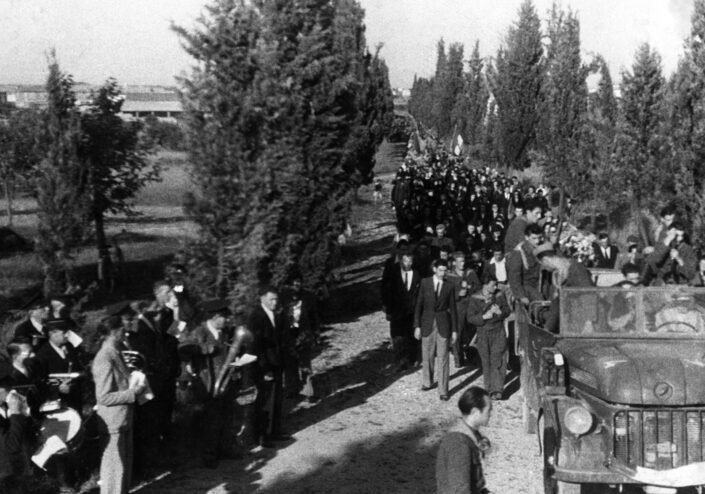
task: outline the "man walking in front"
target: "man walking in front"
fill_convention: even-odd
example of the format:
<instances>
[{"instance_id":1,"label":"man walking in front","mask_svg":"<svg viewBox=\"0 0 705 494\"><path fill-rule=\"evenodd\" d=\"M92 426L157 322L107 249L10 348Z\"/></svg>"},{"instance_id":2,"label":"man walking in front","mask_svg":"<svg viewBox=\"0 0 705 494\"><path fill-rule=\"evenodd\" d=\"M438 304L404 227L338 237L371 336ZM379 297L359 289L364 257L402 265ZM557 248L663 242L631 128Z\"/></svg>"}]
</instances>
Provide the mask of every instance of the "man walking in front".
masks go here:
<instances>
[{"instance_id":1,"label":"man walking in front","mask_svg":"<svg viewBox=\"0 0 705 494\"><path fill-rule=\"evenodd\" d=\"M449 374L449 348L458 338L458 327L454 285L444 279L449 265L443 260L434 260L433 265L433 276L426 278L422 280L416 304L414 316L415 338L422 341L422 390L426 391L432 388L434 377L434 370L438 368L438 384L440 399L446 402L449 398L448 386ZM438 359L436 368L435 357Z\"/></svg>"}]
</instances>

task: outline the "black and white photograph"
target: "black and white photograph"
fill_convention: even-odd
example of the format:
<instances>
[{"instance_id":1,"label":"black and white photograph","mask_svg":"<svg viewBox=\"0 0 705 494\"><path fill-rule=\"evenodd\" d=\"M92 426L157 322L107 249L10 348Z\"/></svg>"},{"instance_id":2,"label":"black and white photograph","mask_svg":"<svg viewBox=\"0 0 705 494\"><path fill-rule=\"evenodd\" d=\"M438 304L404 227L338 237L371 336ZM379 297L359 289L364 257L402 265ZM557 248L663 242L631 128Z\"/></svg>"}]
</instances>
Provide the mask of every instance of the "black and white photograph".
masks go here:
<instances>
[{"instance_id":1,"label":"black and white photograph","mask_svg":"<svg viewBox=\"0 0 705 494\"><path fill-rule=\"evenodd\" d=\"M705 0L0 0L0 366L0 494L702 494L705 489Z\"/></svg>"}]
</instances>

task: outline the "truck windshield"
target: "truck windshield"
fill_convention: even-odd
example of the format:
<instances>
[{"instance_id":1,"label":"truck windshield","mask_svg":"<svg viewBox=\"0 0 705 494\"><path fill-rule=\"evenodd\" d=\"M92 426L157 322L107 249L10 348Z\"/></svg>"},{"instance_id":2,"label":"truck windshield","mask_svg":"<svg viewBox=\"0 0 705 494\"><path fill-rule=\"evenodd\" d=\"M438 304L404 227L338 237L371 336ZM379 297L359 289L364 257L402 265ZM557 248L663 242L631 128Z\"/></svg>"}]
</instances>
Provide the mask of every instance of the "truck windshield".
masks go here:
<instances>
[{"instance_id":1,"label":"truck windshield","mask_svg":"<svg viewBox=\"0 0 705 494\"><path fill-rule=\"evenodd\" d=\"M696 288L676 286L640 287L620 288L616 287L562 288L560 294L560 334L567 336L606 337L648 337L705 338L705 288Z\"/></svg>"}]
</instances>

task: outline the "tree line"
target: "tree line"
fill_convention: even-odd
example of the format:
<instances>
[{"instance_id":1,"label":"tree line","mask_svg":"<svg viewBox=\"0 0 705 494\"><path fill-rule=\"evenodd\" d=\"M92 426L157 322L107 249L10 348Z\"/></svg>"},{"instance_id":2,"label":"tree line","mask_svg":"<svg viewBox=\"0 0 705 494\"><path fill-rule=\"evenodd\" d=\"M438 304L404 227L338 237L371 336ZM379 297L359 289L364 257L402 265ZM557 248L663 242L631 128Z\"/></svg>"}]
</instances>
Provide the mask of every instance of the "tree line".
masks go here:
<instances>
[{"instance_id":1,"label":"tree line","mask_svg":"<svg viewBox=\"0 0 705 494\"><path fill-rule=\"evenodd\" d=\"M631 68L622 71L619 85L615 88L609 68L602 56L597 54L585 61L581 56L580 22L576 13L553 4L543 30L541 20L531 0L525 0L520 7L516 21L509 27L501 46L494 57L481 57L478 42L466 61L462 44L439 41L435 74L429 78L415 78L409 103L410 114L448 143L462 135L466 153L473 162L517 170L536 164L542 167L546 180L560 187L578 201L594 204L593 215L603 212L609 219L615 211L628 210L644 242L648 241L642 216L667 204L673 204L691 225L694 242L702 248L705 236L705 172L700 165L705 157L705 12L705 0L696 0L689 36L676 71L668 79L664 76L660 54L646 42L637 49ZM597 81L594 88L588 86L588 79Z\"/></svg>"},{"instance_id":2,"label":"tree line","mask_svg":"<svg viewBox=\"0 0 705 494\"><path fill-rule=\"evenodd\" d=\"M393 116L393 104L387 68L377 51L369 52L365 38L364 12L356 0L259 1L214 0L195 29L175 28L186 50L196 62L190 74L180 80L189 154L197 190L188 201L187 210L201 228L201 237L187 252L189 274L204 296L227 296L240 306L253 302L258 284L282 285L300 275L309 290L324 287L338 260L337 236L344 230L358 186L372 182L375 153Z\"/></svg>"},{"instance_id":3,"label":"tree line","mask_svg":"<svg viewBox=\"0 0 705 494\"><path fill-rule=\"evenodd\" d=\"M56 58L51 54L46 88L48 105L44 109L4 108L0 124L0 178L3 182L7 206L8 224L12 225L13 203L19 185L33 197L37 202L38 231L34 246L44 271L44 293L62 293L78 282L74 276L75 256L79 247L93 240L103 263L110 263L109 250L104 223L106 213L132 212L131 200L143 185L158 178L159 170L148 163L146 157L151 145L140 121L124 121L119 115L124 98L116 80L109 79L83 103L77 102L72 75L62 71Z\"/></svg>"}]
</instances>

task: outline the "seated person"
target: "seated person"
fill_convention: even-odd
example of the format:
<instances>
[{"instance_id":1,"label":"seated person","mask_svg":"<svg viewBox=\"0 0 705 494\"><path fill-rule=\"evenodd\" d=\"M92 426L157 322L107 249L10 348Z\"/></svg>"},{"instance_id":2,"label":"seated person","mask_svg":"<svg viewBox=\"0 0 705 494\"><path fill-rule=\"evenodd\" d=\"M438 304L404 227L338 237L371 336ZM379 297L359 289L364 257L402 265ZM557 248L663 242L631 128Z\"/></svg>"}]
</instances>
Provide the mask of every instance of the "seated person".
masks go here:
<instances>
[{"instance_id":1,"label":"seated person","mask_svg":"<svg viewBox=\"0 0 705 494\"><path fill-rule=\"evenodd\" d=\"M624 280L616 285L626 290L625 293L617 293L612 298L610 307L608 311L607 322L611 330L615 332L631 332L636 331L636 304L635 293L630 290L637 286L629 280Z\"/></svg>"},{"instance_id":2,"label":"seated person","mask_svg":"<svg viewBox=\"0 0 705 494\"><path fill-rule=\"evenodd\" d=\"M655 316L655 322L654 331L659 332L698 333L705 333L705 314L702 309L696 305L692 294L684 293L678 293L673 296L673 302L663 307Z\"/></svg>"}]
</instances>

